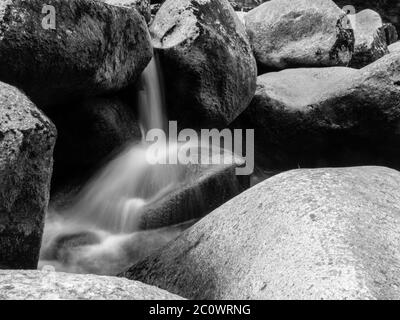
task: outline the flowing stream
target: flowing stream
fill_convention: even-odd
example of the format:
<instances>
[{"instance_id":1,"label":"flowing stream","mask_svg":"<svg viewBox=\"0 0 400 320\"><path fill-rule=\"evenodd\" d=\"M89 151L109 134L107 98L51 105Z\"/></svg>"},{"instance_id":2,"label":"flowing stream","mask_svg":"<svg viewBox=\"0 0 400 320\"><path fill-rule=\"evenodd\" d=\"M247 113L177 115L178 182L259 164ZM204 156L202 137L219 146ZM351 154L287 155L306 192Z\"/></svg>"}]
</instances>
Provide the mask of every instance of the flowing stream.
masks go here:
<instances>
[{"instance_id":1,"label":"flowing stream","mask_svg":"<svg viewBox=\"0 0 400 320\"><path fill-rule=\"evenodd\" d=\"M147 255L175 238L193 222L168 228L148 231L138 231L138 226L144 209L177 189L188 176L188 167L183 165L153 165L148 162L146 157L149 147L144 140L133 144L107 165L86 185L68 208L59 212L50 208L45 226L39 267L52 266L58 271L112 275L119 273ZM162 79L156 58L154 58L142 74L139 92L139 118L143 136L150 130L156 128L166 130L167 121L162 90ZM176 144L169 144L159 153L161 156L180 147ZM195 203L202 203L201 199L189 199Z\"/></svg>"}]
</instances>

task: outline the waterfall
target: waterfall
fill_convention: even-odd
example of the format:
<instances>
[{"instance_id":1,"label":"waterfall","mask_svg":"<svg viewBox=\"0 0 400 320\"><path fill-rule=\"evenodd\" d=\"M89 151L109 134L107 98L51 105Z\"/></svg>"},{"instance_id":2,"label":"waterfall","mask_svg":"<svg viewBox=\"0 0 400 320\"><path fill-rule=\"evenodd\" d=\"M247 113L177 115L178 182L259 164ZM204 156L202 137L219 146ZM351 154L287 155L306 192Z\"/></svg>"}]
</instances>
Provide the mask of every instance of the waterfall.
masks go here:
<instances>
[{"instance_id":1,"label":"waterfall","mask_svg":"<svg viewBox=\"0 0 400 320\"><path fill-rule=\"evenodd\" d=\"M129 266L144 253L156 249L174 238L182 231L180 227L158 231L142 232L137 232L137 227L143 208L155 202L169 193L177 187L185 175L185 168L180 165L166 166L149 164L146 158L146 154L148 146L145 141L138 141L132 143L129 147L109 163L84 187L70 206L61 212L50 209L46 222L39 266L51 265L60 271L83 273L112 274ZM144 71L139 82L138 97L139 120L143 135L151 129L165 129L167 122L163 94L162 79L157 57L154 57Z\"/></svg>"},{"instance_id":2,"label":"waterfall","mask_svg":"<svg viewBox=\"0 0 400 320\"><path fill-rule=\"evenodd\" d=\"M193 178L193 166L178 164L163 165L159 164L151 164L146 156L151 146L144 139L133 143L107 165L89 181L69 207L61 211L50 210L45 226L39 266L51 265L59 271L82 273L115 274L122 271L147 254L177 237L184 228L180 226L169 227L161 230L139 231L140 220L146 210ZM167 120L164 104L162 80L157 58L154 58L142 74L139 87L138 98L139 121L144 136L150 129L162 129L167 133ZM161 157L178 150L180 146L177 142L171 141L155 155ZM189 201L197 206L203 202L201 193L196 191ZM195 143L193 152L199 152L198 143ZM220 152L220 148L214 152Z\"/></svg>"}]
</instances>

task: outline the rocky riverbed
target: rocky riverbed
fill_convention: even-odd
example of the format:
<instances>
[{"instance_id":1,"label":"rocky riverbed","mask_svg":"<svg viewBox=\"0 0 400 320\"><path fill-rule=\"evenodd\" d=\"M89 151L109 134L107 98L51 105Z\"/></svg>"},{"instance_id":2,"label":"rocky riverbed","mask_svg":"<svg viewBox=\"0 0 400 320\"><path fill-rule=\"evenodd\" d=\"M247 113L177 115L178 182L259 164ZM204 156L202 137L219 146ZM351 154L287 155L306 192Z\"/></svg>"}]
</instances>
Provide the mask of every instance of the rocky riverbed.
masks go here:
<instances>
[{"instance_id":1,"label":"rocky riverbed","mask_svg":"<svg viewBox=\"0 0 400 320\"><path fill-rule=\"evenodd\" d=\"M386 1L278 0L164 0L3 0L0 7L0 299L400 299L400 78L399 5ZM201 139L185 144L170 137L201 137L205 130L213 129L225 143L205 147ZM152 154L146 138L166 130L167 146ZM252 175L238 176L239 168L253 158L256 162ZM153 158L188 162L151 164ZM178 128L166 127L167 121L176 121ZM186 161L200 154L198 164Z\"/></svg>"}]
</instances>

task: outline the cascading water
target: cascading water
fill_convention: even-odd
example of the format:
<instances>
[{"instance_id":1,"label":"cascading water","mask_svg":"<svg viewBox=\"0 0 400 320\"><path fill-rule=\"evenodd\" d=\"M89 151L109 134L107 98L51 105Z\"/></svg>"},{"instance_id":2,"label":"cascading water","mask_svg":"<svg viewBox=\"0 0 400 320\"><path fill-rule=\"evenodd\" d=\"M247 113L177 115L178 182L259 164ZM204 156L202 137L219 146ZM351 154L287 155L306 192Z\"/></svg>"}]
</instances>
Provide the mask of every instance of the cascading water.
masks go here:
<instances>
[{"instance_id":1,"label":"cascading water","mask_svg":"<svg viewBox=\"0 0 400 320\"><path fill-rule=\"evenodd\" d=\"M153 165L148 162L146 157L149 147L144 139L133 144L112 161L84 187L71 206L62 211L50 210L46 223L39 266L52 265L59 271L82 273L115 274L122 271L136 261L178 236L191 222L182 225L155 231L138 231L138 226L143 210L178 188L187 176L188 167L181 165ZM166 130L167 121L164 108L161 79L157 60L153 59L142 75L139 93L139 115L143 136L150 130L156 128ZM166 146L166 150L161 150L158 154L162 156L179 148L178 144L173 143ZM202 203L197 199L196 203Z\"/></svg>"}]
</instances>

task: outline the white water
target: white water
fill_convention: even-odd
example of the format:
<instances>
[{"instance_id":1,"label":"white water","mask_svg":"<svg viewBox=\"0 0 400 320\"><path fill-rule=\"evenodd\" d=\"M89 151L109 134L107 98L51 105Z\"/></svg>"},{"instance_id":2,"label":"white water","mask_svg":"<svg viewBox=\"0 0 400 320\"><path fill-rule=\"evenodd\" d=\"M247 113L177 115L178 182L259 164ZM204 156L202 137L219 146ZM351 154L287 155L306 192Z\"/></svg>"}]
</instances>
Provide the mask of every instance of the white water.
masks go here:
<instances>
[{"instance_id":1,"label":"white water","mask_svg":"<svg viewBox=\"0 0 400 320\"><path fill-rule=\"evenodd\" d=\"M154 231L136 232L144 209L175 190L187 178L187 167L180 165L150 165L146 158L148 147L145 141L139 141L129 147L103 169L84 187L71 206L61 212L50 210L45 227L39 267L52 264L56 270L79 273L115 274L124 270L135 262L178 236L185 227L175 227ZM157 62L154 58L142 75L139 96L139 114L143 135L148 131L155 128L166 129L167 121L162 90L162 83ZM167 145L165 152L172 152L179 145ZM199 203L202 199L191 199L195 203Z\"/></svg>"},{"instance_id":2,"label":"white water","mask_svg":"<svg viewBox=\"0 0 400 320\"><path fill-rule=\"evenodd\" d=\"M143 208L166 195L178 186L184 172L182 166L159 166L149 164L146 159L147 145L143 140L133 144L112 161L96 176L83 189L69 208L60 212L50 209L45 227L39 267L50 264L58 270L83 273L90 272L109 274L119 271L133 263L135 259L142 257L142 253L155 249L176 237L180 231L179 227L173 231L165 230L157 233L148 232L146 237L144 232L135 234ZM156 59L153 59L142 74L138 95L139 119L144 136L148 130L156 128L165 129L167 121L165 112L161 78ZM138 240L138 236L144 248L133 245L132 241ZM74 241L82 241L77 244L67 241L64 248L62 244L64 238Z\"/></svg>"}]
</instances>

